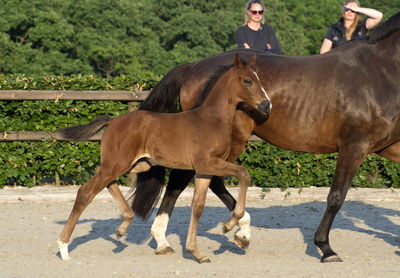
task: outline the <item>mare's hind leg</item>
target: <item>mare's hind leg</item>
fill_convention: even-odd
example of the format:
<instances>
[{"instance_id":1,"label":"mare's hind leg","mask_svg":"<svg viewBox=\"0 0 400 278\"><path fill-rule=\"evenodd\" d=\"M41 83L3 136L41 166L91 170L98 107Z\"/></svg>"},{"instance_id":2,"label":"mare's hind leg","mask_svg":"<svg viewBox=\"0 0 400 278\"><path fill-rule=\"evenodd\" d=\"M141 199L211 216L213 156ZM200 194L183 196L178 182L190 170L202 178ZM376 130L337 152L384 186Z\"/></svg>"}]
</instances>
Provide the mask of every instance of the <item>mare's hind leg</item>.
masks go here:
<instances>
[{"instance_id":1,"label":"mare's hind leg","mask_svg":"<svg viewBox=\"0 0 400 278\"><path fill-rule=\"evenodd\" d=\"M327 207L322 220L315 234L314 239L315 244L319 247L323 254L320 262L338 262L342 261L332 249L329 243L329 234L332 224L337 213L341 207L345 199L353 178L360 165L367 154L366 148L360 145L353 145L352 147L348 146L339 149L339 154L335 173L332 186L327 199Z\"/></svg>"},{"instance_id":2,"label":"mare's hind leg","mask_svg":"<svg viewBox=\"0 0 400 278\"><path fill-rule=\"evenodd\" d=\"M95 174L87 183L83 185L79 188L75 202L73 208L69 217L61 233L57 242L59 247L60 253L62 260L70 260L68 249L68 245L73 231L80 216L84 210L91 202L98 193L102 190L112 181L117 177L125 171L113 171L112 167L107 167L102 165L97 169Z\"/></svg>"},{"instance_id":3,"label":"mare's hind leg","mask_svg":"<svg viewBox=\"0 0 400 278\"><path fill-rule=\"evenodd\" d=\"M116 230L116 234L118 238L122 237L126 232L128 228L134 217L134 214L130 206L123 195L122 194L117 184L113 183L107 187L110 193L116 202L121 212L122 221L120 225L118 226Z\"/></svg>"}]
</instances>

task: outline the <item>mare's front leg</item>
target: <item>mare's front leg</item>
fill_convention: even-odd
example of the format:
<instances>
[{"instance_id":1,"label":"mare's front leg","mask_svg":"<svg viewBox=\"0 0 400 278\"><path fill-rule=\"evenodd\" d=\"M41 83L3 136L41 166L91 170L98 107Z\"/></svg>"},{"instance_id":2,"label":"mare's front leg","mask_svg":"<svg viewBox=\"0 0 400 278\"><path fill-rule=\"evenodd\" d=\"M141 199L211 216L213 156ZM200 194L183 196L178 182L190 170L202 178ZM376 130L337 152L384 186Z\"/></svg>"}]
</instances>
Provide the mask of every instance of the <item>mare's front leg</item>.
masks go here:
<instances>
[{"instance_id":1,"label":"mare's front leg","mask_svg":"<svg viewBox=\"0 0 400 278\"><path fill-rule=\"evenodd\" d=\"M327 199L327 207L322 220L315 234L314 240L315 244L319 247L323 254L320 262L338 262L342 261L338 255L331 249L329 242L329 234L332 224L337 213L341 207L345 199L353 178L357 170L367 154L367 149L360 144L353 144L353 146L346 146L339 148L339 152L336 169L332 186Z\"/></svg>"},{"instance_id":2,"label":"mare's front leg","mask_svg":"<svg viewBox=\"0 0 400 278\"><path fill-rule=\"evenodd\" d=\"M196 258L199 263L210 262L209 258L201 254L198 248L197 243L197 236L198 226L199 220L205 205L206 198L207 192L211 179L211 177L200 176L196 176L195 183L194 193L192 201L192 212L191 217L188 234L186 242L186 249Z\"/></svg>"}]
</instances>

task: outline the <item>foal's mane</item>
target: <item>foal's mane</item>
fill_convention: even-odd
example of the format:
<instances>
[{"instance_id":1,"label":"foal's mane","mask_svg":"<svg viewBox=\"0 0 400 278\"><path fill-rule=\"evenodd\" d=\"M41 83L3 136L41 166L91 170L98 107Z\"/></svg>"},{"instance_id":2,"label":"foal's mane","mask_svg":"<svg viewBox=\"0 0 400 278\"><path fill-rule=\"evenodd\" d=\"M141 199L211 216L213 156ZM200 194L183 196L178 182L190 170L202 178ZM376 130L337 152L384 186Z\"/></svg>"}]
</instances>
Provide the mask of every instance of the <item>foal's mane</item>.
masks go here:
<instances>
[{"instance_id":1,"label":"foal's mane","mask_svg":"<svg viewBox=\"0 0 400 278\"><path fill-rule=\"evenodd\" d=\"M201 90L198 98L197 99L196 103L191 109L197 108L197 107L201 106L201 105L208 95L209 93L212 89L221 76L231 68L233 67L233 64L225 66L222 66L215 70L215 71L210 77L207 82Z\"/></svg>"},{"instance_id":2,"label":"foal's mane","mask_svg":"<svg viewBox=\"0 0 400 278\"><path fill-rule=\"evenodd\" d=\"M398 12L383 23L374 29L374 30L368 39L368 43L375 43L387 37L393 33L394 32L399 30L400 28L400 12Z\"/></svg>"}]
</instances>

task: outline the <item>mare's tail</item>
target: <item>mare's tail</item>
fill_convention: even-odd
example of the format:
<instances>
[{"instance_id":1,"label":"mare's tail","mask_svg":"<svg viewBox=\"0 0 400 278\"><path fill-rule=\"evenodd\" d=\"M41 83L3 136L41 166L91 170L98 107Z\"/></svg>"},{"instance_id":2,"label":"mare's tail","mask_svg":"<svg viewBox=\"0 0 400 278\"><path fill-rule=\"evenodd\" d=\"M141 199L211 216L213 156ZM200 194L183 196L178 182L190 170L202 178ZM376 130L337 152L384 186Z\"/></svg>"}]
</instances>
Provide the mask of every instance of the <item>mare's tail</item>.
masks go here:
<instances>
[{"instance_id":1,"label":"mare's tail","mask_svg":"<svg viewBox=\"0 0 400 278\"><path fill-rule=\"evenodd\" d=\"M87 140L100 130L100 129L109 124L112 118L106 115L97 118L91 122L87 124L83 125L79 125L65 128L57 131L56 135L64 139L74 141Z\"/></svg>"},{"instance_id":2,"label":"mare's tail","mask_svg":"<svg viewBox=\"0 0 400 278\"><path fill-rule=\"evenodd\" d=\"M179 101L180 89L186 78L187 73L189 72L192 66L191 62L177 66L166 74L164 78L153 88L149 95L140 107L140 110L144 110L162 113L174 113L179 111Z\"/></svg>"},{"instance_id":3,"label":"mare's tail","mask_svg":"<svg viewBox=\"0 0 400 278\"><path fill-rule=\"evenodd\" d=\"M152 111L162 113L174 113L179 111L179 101L180 89L186 78L187 74L193 65L188 63L177 66L167 73L165 77L156 85L145 100L140 107L140 110ZM129 198L132 200L131 206L134 213L144 219L148 218L152 210L157 203L161 194L164 183L165 172L165 168L160 166L153 166L149 171L137 174L136 188Z\"/></svg>"}]
</instances>

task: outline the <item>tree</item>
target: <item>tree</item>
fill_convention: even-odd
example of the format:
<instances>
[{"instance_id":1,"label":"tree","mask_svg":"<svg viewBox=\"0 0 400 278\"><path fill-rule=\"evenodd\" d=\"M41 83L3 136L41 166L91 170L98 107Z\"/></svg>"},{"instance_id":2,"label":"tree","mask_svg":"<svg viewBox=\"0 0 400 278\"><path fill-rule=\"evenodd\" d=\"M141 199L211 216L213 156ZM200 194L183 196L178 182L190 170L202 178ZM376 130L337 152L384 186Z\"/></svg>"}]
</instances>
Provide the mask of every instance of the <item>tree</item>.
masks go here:
<instances>
[{"instance_id":1,"label":"tree","mask_svg":"<svg viewBox=\"0 0 400 278\"><path fill-rule=\"evenodd\" d=\"M110 77L127 74L137 81L156 77L164 74L180 63L192 62L211 55L236 48L234 33L237 27L243 24L243 10L246 0L217 1L205 0L101 0L54 0L50 1L38 0L1 0L0 11L0 73L23 73L31 75L51 75L94 74L104 77ZM318 54L324 36L330 25L337 21L341 14L342 1L333 0L286 0L268 0L266 4L266 22L275 29L284 54L289 55L307 55ZM362 0L363 5L381 10L385 15L385 19L397 12L400 5L400 0Z\"/></svg>"}]
</instances>

